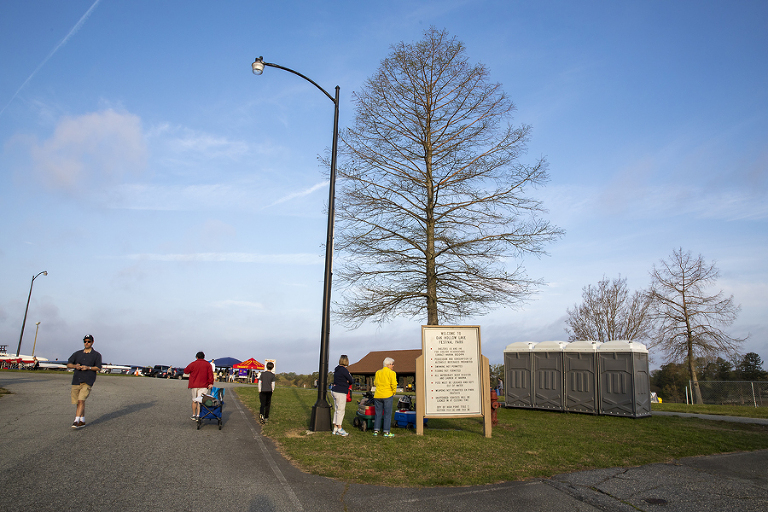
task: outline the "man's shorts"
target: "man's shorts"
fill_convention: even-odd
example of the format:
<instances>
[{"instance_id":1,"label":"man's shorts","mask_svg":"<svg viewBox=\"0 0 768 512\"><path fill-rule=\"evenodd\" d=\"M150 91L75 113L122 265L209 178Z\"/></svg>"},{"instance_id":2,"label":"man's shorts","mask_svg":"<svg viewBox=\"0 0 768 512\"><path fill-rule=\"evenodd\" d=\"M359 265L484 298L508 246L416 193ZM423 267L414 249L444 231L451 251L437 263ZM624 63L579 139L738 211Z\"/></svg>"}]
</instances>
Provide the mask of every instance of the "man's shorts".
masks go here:
<instances>
[{"instance_id":1,"label":"man's shorts","mask_svg":"<svg viewBox=\"0 0 768 512\"><path fill-rule=\"evenodd\" d=\"M206 387L204 388L191 388L193 402L197 398L202 397L203 394L208 392L208 388Z\"/></svg>"},{"instance_id":2,"label":"man's shorts","mask_svg":"<svg viewBox=\"0 0 768 512\"><path fill-rule=\"evenodd\" d=\"M89 395L92 388L89 384L82 383L78 385L72 385L71 390L71 403L76 404L80 401L85 401Z\"/></svg>"}]
</instances>

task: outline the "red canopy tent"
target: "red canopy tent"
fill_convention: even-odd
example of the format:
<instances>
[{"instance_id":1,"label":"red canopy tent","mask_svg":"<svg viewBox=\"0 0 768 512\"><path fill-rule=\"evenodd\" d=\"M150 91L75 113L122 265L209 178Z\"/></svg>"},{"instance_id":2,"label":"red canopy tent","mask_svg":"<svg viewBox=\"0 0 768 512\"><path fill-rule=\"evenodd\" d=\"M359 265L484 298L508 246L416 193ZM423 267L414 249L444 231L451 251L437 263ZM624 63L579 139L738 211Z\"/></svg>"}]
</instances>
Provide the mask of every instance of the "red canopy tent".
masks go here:
<instances>
[{"instance_id":1,"label":"red canopy tent","mask_svg":"<svg viewBox=\"0 0 768 512\"><path fill-rule=\"evenodd\" d=\"M233 365L234 370L235 369L261 370L265 370L265 366L253 358L249 359L241 363Z\"/></svg>"}]
</instances>

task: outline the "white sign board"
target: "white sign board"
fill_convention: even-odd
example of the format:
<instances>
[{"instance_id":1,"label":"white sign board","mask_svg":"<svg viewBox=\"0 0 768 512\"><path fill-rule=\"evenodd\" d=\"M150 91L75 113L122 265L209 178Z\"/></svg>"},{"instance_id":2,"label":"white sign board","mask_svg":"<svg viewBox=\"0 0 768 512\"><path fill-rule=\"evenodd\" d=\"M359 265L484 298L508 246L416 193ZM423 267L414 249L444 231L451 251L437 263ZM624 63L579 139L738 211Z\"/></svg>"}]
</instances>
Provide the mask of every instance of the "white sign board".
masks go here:
<instances>
[{"instance_id":1,"label":"white sign board","mask_svg":"<svg viewBox=\"0 0 768 512\"><path fill-rule=\"evenodd\" d=\"M425 382L425 417L446 416L473 416L482 415L482 397L480 336L479 327L433 326L422 326L423 358Z\"/></svg>"}]
</instances>

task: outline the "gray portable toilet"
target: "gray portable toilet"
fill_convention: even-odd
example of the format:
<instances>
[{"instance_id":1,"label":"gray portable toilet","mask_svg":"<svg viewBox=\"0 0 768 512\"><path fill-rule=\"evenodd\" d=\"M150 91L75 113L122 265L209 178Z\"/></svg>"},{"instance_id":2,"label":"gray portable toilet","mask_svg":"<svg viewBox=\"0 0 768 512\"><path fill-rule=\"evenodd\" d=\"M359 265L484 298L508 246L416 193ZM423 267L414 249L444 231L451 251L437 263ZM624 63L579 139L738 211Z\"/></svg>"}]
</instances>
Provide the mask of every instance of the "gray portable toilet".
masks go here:
<instances>
[{"instance_id":1,"label":"gray portable toilet","mask_svg":"<svg viewBox=\"0 0 768 512\"><path fill-rule=\"evenodd\" d=\"M599 398L599 414L631 417L635 418L651 416L648 353L646 346L640 343L631 341L611 341L602 344L597 349L599 380L598 390Z\"/></svg>"},{"instance_id":2,"label":"gray portable toilet","mask_svg":"<svg viewBox=\"0 0 768 512\"><path fill-rule=\"evenodd\" d=\"M565 370L564 405L565 411L598 414L598 368L597 349L601 343L594 341L574 341L565 346L563 352Z\"/></svg>"},{"instance_id":3,"label":"gray portable toilet","mask_svg":"<svg viewBox=\"0 0 768 512\"><path fill-rule=\"evenodd\" d=\"M532 395L532 372L533 368L532 364L531 348L536 344L533 342L516 342L507 346L504 352L504 372L505 378L504 383L505 403L505 407L528 408L533 408Z\"/></svg>"},{"instance_id":4,"label":"gray portable toilet","mask_svg":"<svg viewBox=\"0 0 768 512\"><path fill-rule=\"evenodd\" d=\"M533 362L533 407L537 409L554 410L562 411L564 407L563 400L564 367L563 360L563 349L566 343L561 341L545 341L536 344L531 350Z\"/></svg>"}]
</instances>

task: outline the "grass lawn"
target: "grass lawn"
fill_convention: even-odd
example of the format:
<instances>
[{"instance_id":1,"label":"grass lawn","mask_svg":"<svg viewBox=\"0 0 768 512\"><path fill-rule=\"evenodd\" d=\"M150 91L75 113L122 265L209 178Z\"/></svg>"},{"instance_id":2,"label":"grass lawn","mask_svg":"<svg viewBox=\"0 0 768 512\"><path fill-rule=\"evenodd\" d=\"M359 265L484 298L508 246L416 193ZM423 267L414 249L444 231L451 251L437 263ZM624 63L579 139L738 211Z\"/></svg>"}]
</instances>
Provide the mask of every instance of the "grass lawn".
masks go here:
<instances>
[{"instance_id":1,"label":"grass lawn","mask_svg":"<svg viewBox=\"0 0 768 512\"><path fill-rule=\"evenodd\" d=\"M394 439L375 437L351 426L360 395L353 395L353 402L347 404L344 425L350 437L333 436L330 432L307 432L312 405L317 399L317 390L277 387L273 398L270 422L262 428L264 435L275 441L284 455L304 471L349 482L398 486L452 486L475 485L548 476L587 469L623 466L634 466L688 456L768 448L768 426L720 422L670 416L635 419L501 408L498 412L499 423L493 430L492 439L483 438L481 418L459 419L430 419L424 436L417 436L414 430L393 428ZM235 390L242 401L258 415L258 390L242 387Z\"/></svg>"}]
</instances>

